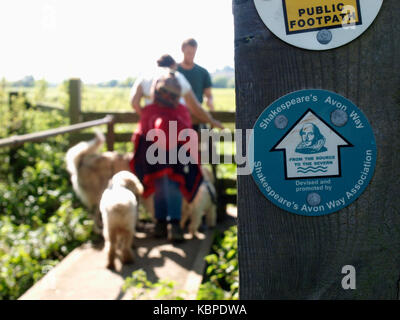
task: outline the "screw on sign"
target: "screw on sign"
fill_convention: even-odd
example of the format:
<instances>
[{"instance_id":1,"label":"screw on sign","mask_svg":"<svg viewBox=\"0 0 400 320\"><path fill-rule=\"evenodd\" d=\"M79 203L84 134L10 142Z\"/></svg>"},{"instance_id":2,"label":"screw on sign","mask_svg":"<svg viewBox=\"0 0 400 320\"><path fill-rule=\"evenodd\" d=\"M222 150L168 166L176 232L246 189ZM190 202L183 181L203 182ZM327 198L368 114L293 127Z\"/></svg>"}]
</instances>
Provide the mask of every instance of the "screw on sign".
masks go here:
<instances>
[{"instance_id":1,"label":"screw on sign","mask_svg":"<svg viewBox=\"0 0 400 320\"><path fill-rule=\"evenodd\" d=\"M255 5L260 17L269 30L282 40L288 43L301 48L312 50L325 50L339 47L346 44L360 36L373 22L378 14L384 0L278 0L274 1L254 0Z\"/></svg>"},{"instance_id":2,"label":"screw on sign","mask_svg":"<svg viewBox=\"0 0 400 320\"><path fill-rule=\"evenodd\" d=\"M328 44L332 39L332 35L331 31L324 29L322 30L320 30L317 34L317 40L322 44Z\"/></svg>"}]
</instances>

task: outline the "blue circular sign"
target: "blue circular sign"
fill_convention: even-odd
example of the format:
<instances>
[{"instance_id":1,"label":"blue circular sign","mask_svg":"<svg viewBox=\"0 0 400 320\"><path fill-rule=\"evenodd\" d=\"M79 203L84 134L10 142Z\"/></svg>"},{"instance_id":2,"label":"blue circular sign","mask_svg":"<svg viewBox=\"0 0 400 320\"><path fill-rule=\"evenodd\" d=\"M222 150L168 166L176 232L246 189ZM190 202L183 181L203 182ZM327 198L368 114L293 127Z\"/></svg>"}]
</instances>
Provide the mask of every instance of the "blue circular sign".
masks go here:
<instances>
[{"instance_id":1,"label":"blue circular sign","mask_svg":"<svg viewBox=\"0 0 400 320\"><path fill-rule=\"evenodd\" d=\"M272 203L285 210L296 214L308 216L320 216L335 212L349 205L359 197L370 182L374 172L377 155L376 143L372 129L366 117L352 102L337 94L326 90L311 89L294 92L280 98L267 107L255 123L253 132L254 146L254 167L252 173L255 182L261 191Z\"/></svg>"}]
</instances>

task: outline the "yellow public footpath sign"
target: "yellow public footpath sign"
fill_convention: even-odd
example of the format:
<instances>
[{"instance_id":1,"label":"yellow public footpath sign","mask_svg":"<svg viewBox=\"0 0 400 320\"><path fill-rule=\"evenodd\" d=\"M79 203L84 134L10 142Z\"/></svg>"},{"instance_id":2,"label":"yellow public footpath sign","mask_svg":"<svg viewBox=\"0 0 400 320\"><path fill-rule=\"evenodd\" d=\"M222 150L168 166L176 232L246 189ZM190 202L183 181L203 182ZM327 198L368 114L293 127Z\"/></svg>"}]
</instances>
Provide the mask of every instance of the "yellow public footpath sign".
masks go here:
<instances>
[{"instance_id":1,"label":"yellow public footpath sign","mask_svg":"<svg viewBox=\"0 0 400 320\"><path fill-rule=\"evenodd\" d=\"M285 19L286 31L287 34L301 33L323 29L340 28L350 26L358 25L362 24L362 20L359 0L282 0Z\"/></svg>"}]
</instances>

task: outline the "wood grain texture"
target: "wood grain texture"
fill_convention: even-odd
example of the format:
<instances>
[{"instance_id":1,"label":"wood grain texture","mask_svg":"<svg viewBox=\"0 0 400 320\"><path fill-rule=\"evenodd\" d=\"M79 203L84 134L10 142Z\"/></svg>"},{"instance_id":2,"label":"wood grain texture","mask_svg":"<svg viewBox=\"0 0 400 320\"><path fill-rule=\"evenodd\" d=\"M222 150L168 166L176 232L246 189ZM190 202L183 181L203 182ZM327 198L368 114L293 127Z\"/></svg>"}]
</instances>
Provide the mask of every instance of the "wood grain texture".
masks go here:
<instances>
[{"instance_id":1,"label":"wood grain texture","mask_svg":"<svg viewBox=\"0 0 400 320\"><path fill-rule=\"evenodd\" d=\"M69 82L68 90L69 94L69 108L70 124L75 124L80 122L81 120L81 115L80 117L81 109L81 90L82 84L80 79L70 79Z\"/></svg>"},{"instance_id":2,"label":"wood grain texture","mask_svg":"<svg viewBox=\"0 0 400 320\"><path fill-rule=\"evenodd\" d=\"M270 103L289 92L302 89L319 88L333 91L353 101L367 116L375 134L378 150L377 167L372 181L360 198L348 207L336 213L320 217L302 217L282 210L271 203L261 194L251 176L238 176L238 202L240 299L397 299L400 274L400 155L400 104L395 100L400 88L400 29L398 21L400 14L400 1L385 1L379 15L371 27L358 39L340 48L321 52L308 51L290 46L270 33L259 17L252 0L234 0L235 46L237 129L251 129L259 115ZM341 270L344 265L353 265L357 272L357 290L343 290L341 284L343 276Z\"/></svg>"}]
</instances>

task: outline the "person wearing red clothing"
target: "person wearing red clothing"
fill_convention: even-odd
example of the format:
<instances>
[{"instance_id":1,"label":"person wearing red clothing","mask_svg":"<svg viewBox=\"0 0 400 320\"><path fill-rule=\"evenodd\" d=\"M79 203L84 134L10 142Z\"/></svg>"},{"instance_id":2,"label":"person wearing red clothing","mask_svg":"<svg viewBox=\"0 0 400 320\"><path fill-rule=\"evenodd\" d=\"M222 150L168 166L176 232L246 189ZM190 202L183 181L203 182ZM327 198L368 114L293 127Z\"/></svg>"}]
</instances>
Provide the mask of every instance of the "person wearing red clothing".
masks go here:
<instances>
[{"instance_id":1,"label":"person wearing red clothing","mask_svg":"<svg viewBox=\"0 0 400 320\"><path fill-rule=\"evenodd\" d=\"M170 74L157 80L154 92L154 102L143 109L138 127L132 138L135 148L134 156L131 162L131 170L141 181L144 187L144 198L154 194L154 205L156 221L155 232L156 237L163 237L168 236L173 241L183 241L183 232L179 224L181 217L182 197L185 197L186 201L191 202L195 195L202 181L201 169L198 163L197 134L192 129L191 117L187 108L179 103L180 91L180 86L172 71ZM190 152L188 163L180 161L177 156L182 148L187 148L188 144ZM189 141L178 138L182 132L188 133ZM171 224L170 233L167 232L167 223Z\"/></svg>"}]
</instances>

